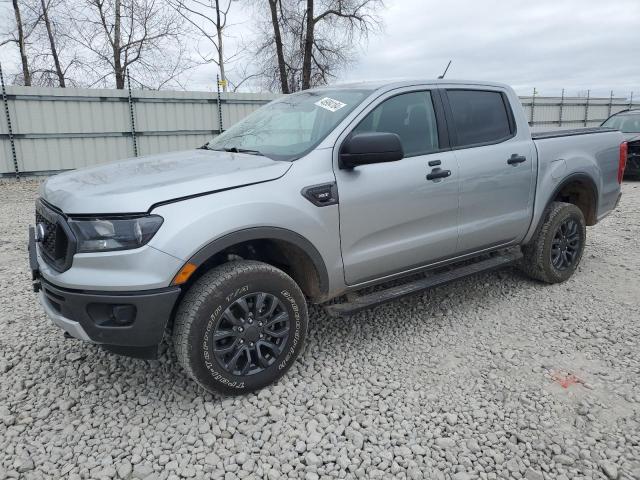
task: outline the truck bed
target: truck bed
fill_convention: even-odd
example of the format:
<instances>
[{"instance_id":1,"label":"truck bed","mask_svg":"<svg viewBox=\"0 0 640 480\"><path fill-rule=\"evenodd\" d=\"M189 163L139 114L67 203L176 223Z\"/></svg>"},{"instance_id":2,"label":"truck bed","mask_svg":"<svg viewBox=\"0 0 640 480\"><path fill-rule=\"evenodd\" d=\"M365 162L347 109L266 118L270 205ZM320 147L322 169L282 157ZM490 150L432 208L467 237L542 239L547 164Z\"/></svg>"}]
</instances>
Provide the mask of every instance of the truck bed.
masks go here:
<instances>
[{"instance_id":1,"label":"truck bed","mask_svg":"<svg viewBox=\"0 0 640 480\"><path fill-rule=\"evenodd\" d=\"M604 133L608 132L615 131L614 129L603 127L585 127L587 128L569 129L562 129L538 132L532 132L531 135L533 140L570 136L583 135L597 133Z\"/></svg>"},{"instance_id":2,"label":"truck bed","mask_svg":"<svg viewBox=\"0 0 640 480\"><path fill-rule=\"evenodd\" d=\"M591 184L596 198L597 209L588 220L588 225L594 224L615 208L620 192L620 186L618 182L619 156L619 146L623 139L621 133L613 129L597 127L533 133L531 134L538 153L539 168L538 191L542 198L552 197L560 179L572 178L576 181Z\"/></svg>"}]
</instances>

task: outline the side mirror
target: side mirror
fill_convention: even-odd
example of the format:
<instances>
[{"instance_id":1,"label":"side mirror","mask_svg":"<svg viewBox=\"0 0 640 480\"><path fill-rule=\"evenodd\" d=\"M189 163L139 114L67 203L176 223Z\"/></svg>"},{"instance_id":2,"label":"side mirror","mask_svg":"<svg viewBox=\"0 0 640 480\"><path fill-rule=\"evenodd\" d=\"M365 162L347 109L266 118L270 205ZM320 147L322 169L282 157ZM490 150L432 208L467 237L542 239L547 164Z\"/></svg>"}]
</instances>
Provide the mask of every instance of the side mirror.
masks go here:
<instances>
[{"instance_id":1,"label":"side mirror","mask_svg":"<svg viewBox=\"0 0 640 480\"><path fill-rule=\"evenodd\" d=\"M342 145L339 156L339 169L350 169L360 165L397 161L403 158L404 154L400 138L397 134L382 132L372 132L353 135L345 141Z\"/></svg>"}]
</instances>

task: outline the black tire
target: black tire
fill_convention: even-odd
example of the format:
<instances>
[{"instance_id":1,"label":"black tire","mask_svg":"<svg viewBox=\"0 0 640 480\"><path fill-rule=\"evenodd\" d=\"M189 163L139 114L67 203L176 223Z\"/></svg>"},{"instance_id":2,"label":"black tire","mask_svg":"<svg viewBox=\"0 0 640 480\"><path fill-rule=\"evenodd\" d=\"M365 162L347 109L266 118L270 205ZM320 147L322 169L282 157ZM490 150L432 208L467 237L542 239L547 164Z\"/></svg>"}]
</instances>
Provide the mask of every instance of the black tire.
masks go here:
<instances>
[{"instance_id":1,"label":"black tire","mask_svg":"<svg viewBox=\"0 0 640 480\"><path fill-rule=\"evenodd\" d=\"M217 267L206 273L191 286L178 307L174 324L173 339L178 361L190 377L209 392L235 395L242 394L262 388L275 382L286 373L297 357L305 340L308 322L307 306L303 293L292 279L282 271L270 265L255 261L234 261Z\"/></svg>"},{"instance_id":2,"label":"black tire","mask_svg":"<svg viewBox=\"0 0 640 480\"><path fill-rule=\"evenodd\" d=\"M583 213L579 208L572 204L560 202L553 202L547 210L531 242L522 248L523 253L522 270L530 277L550 284L564 282L573 275L582 257L586 240L586 224ZM578 240L570 242L566 240L567 235L563 233L561 229L567 227L572 233L570 238ZM570 258L569 262L564 261Z\"/></svg>"}]
</instances>

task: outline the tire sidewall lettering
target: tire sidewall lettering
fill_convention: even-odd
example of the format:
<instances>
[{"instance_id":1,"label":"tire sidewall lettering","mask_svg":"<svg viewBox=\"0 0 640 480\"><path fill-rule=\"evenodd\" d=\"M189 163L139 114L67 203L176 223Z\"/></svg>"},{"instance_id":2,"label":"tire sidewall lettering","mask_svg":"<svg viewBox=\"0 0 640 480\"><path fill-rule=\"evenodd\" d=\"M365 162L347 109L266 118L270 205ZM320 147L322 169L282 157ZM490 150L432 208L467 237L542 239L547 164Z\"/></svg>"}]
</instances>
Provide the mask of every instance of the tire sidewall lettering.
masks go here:
<instances>
[{"instance_id":1,"label":"tire sidewall lettering","mask_svg":"<svg viewBox=\"0 0 640 480\"><path fill-rule=\"evenodd\" d=\"M282 362L279 363L278 370L286 368L291 358L295 355L296 349L300 340L301 323L300 316L300 309L293 295L287 290L282 290L280 293L289 304L294 314L295 326L293 338L290 346Z\"/></svg>"},{"instance_id":2,"label":"tire sidewall lettering","mask_svg":"<svg viewBox=\"0 0 640 480\"><path fill-rule=\"evenodd\" d=\"M202 342L202 352L205 367L214 380L230 388L234 388L241 389L245 388L245 383L242 381L233 380L226 377L222 373L215 369L215 359L211 357L209 349L209 342L212 336L211 334L222 314L226 309L226 305L230 304L238 298L248 292L250 288L250 284L246 284L225 295L223 302L219 302L213 312L209 317L206 324Z\"/></svg>"},{"instance_id":3,"label":"tire sidewall lettering","mask_svg":"<svg viewBox=\"0 0 640 480\"><path fill-rule=\"evenodd\" d=\"M204 367L213 380L228 388L235 389L244 389L248 386L244 381L228 377L225 373L215 367L220 367L210 351L213 332L227 307L239 298L257 289L250 284L246 284L216 298L216 306L213 312L207 318L200 344ZM278 296L293 315L295 327L284 357L281 362L274 364L279 372L285 370L296 357L296 353L299 348L302 338L301 329L302 331L301 309L293 294L286 288L273 293Z\"/></svg>"}]
</instances>

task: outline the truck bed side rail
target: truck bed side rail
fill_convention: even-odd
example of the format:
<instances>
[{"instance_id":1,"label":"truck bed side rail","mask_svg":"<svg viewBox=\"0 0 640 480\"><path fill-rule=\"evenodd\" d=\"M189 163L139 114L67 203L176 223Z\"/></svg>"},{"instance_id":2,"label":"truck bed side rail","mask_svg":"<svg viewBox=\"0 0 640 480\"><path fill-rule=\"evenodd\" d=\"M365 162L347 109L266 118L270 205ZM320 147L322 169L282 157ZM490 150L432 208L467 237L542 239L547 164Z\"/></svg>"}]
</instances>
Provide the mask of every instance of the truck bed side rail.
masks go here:
<instances>
[{"instance_id":1,"label":"truck bed side rail","mask_svg":"<svg viewBox=\"0 0 640 480\"><path fill-rule=\"evenodd\" d=\"M532 132L531 135L533 140L562 137L567 136L572 136L589 134L598 133L606 133L616 131L616 130L611 128L605 127L586 127L588 128L571 129L555 130L539 132Z\"/></svg>"}]
</instances>

